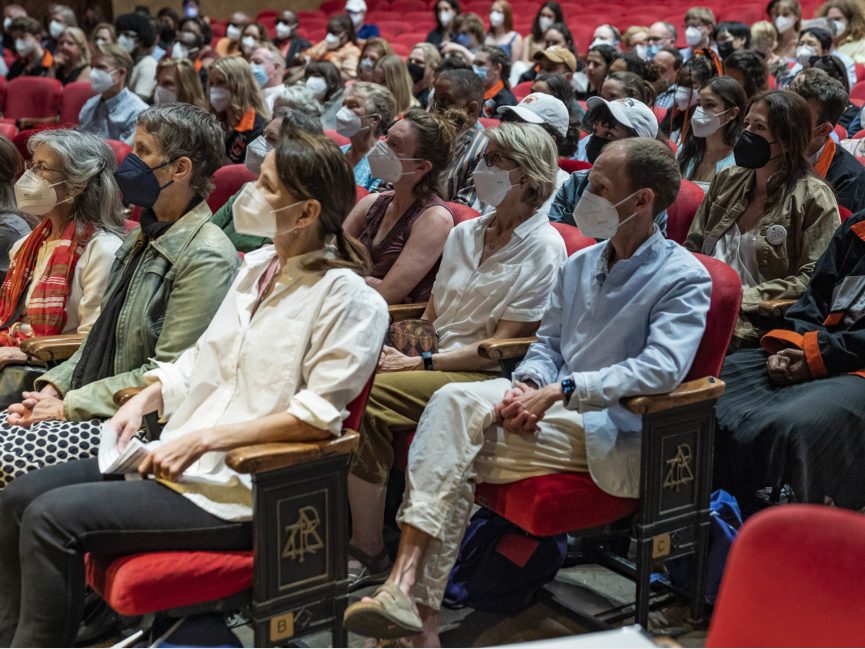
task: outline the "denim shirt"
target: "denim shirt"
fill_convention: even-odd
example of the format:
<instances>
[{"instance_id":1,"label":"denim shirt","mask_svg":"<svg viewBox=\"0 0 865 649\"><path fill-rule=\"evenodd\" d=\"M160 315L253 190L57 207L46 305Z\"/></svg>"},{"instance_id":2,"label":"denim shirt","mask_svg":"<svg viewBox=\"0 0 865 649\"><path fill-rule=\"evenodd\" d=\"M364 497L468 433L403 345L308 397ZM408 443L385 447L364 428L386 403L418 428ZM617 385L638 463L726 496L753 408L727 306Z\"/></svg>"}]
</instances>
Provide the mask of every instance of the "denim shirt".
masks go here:
<instances>
[{"instance_id":1,"label":"denim shirt","mask_svg":"<svg viewBox=\"0 0 865 649\"><path fill-rule=\"evenodd\" d=\"M131 145L134 137L138 115L149 107L142 99L125 87L121 92L107 100L103 100L101 95L97 95L88 99L81 109L79 115L79 129L105 139L119 140Z\"/></svg>"},{"instance_id":2,"label":"denim shirt","mask_svg":"<svg viewBox=\"0 0 865 649\"><path fill-rule=\"evenodd\" d=\"M550 221L576 226L573 214L575 208L583 193L588 187L590 169L575 171L571 176L558 190L549 211L549 217ZM662 235L666 236L668 215L664 209L656 216L654 220Z\"/></svg>"},{"instance_id":3,"label":"denim shirt","mask_svg":"<svg viewBox=\"0 0 865 649\"><path fill-rule=\"evenodd\" d=\"M513 375L515 380L533 380L539 387L571 377L577 387L565 407L582 412L590 472L597 485L606 492L619 497L637 497L639 488L641 418L626 410L619 403L623 397L665 393L674 389L687 376L704 332L711 292L711 277L702 264L681 246L664 238L657 228L630 258L619 260L609 269L609 242L601 243L576 253L562 265L535 342Z\"/></svg>"},{"instance_id":4,"label":"denim shirt","mask_svg":"<svg viewBox=\"0 0 865 649\"><path fill-rule=\"evenodd\" d=\"M377 191L381 184L382 180L373 176L372 174L367 155L364 155L353 168L356 185L362 187L368 191L373 192ZM347 144L340 147L343 153L347 154L351 147L351 144Z\"/></svg>"}]
</instances>

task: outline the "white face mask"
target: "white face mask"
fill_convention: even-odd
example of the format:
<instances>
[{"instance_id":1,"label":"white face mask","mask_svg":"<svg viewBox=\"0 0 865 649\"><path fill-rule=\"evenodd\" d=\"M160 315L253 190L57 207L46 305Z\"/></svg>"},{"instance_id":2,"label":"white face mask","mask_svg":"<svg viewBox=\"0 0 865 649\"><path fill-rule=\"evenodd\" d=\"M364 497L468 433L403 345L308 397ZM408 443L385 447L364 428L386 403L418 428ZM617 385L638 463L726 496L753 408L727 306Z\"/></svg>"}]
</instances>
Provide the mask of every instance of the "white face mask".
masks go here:
<instances>
[{"instance_id":1,"label":"white face mask","mask_svg":"<svg viewBox=\"0 0 865 649\"><path fill-rule=\"evenodd\" d=\"M136 39L130 37L124 34L119 35L117 40L117 44L128 53L132 53L135 49L136 45Z\"/></svg>"},{"instance_id":2,"label":"white face mask","mask_svg":"<svg viewBox=\"0 0 865 649\"><path fill-rule=\"evenodd\" d=\"M109 44L109 43L108 39L102 38L98 38L93 41L96 46L100 46Z\"/></svg>"},{"instance_id":3,"label":"white face mask","mask_svg":"<svg viewBox=\"0 0 865 649\"><path fill-rule=\"evenodd\" d=\"M276 23L276 35L279 40L283 40L287 39L292 36L293 31L293 27L285 23Z\"/></svg>"},{"instance_id":4,"label":"white face mask","mask_svg":"<svg viewBox=\"0 0 865 649\"><path fill-rule=\"evenodd\" d=\"M49 24L49 33L52 38L56 40L59 39L65 29L65 25L57 20L52 20Z\"/></svg>"},{"instance_id":5,"label":"white face mask","mask_svg":"<svg viewBox=\"0 0 865 649\"><path fill-rule=\"evenodd\" d=\"M244 36L241 41L241 47L244 52L248 54L254 51L254 50L258 44L258 42L255 37L251 36Z\"/></svg>"},{"instance_id":6,"label":"white face mask","mask_svg":"<svg viewBox=\"0 0 865 649\"><path fill-rule=\"evenodd\" d=\"M439 21L443 27L447 27L450 25L454 17L454 13L450 11L440 11L438 14Z\"/></svg>"},{"instance_id":7,"label":"white face mask","mask_svg":"<svg viewBox=\"0 0 865 649\"><path fill-rule=\"evenodd\" d=\"M698 98L698 93L691 88L677 87L674 100L679 110L683 111L695 104Z\"/></svg>"},{"instance_id":8,"label":"white face mask","mask_svg":"<svg viewBox=\"0 0 865 649\"><path fill-rule=\"evenodd\" d=\"M844 20L833 20L836 32L836 38L840 38L846 32L847 28L847 22Z\"/></svg>"},{"instance_id":9,"label":"white face mask","mask_svg":"<svg viewBox=\"0 0 865 649\"><path fill-rule=\"evenodd\" d=\"M3 29L8 32L11 26L13 18L7 16L7 17L4 18L3 23Z\"/></svg>"},{"instance_id":10,"label":"white face mask","mask_svg":"<svg viewBox=\"0 0 865 649\"><path fill-rule=\"evenodd\" d=\"M811 58L817 55L815 48L807 45L798 46L795 53L798 63L804 67L808 67Z\"/></svg>"},{"instance_id":11,"label":"white face mask","mask_svg":"<svg viewBox=\"0 0 865 649\"><path fill-rule=\"evenodd\" d=\"M328 49L336 49L340 44L341 38L337 35L329 32L326 34L325 41Z\"/></svg>"},{"instance_id":12,"label":"white face mask","mask_svg":"<svg viewBox=\"0 0 865 649\"><path fill-rule=\"evenodd\" d=\"M30 55L34 50L36 46L35 40L29 39L15 39L15 48L18 55L22 57L26 57Z\"/></svg>"},{"instance_id":13,"label":"white face mask","mask_svg":"<svg viewBox=\"0 0 865 649\"><path fill-rule=\"evenodd\" d=\"M317 100L322 100L327 92L327 83L324 78L316 76L307 77L305 84L306 86Z\"/></svg>"},{"instance_id":14,"label":"white face mask","mask_svg":"<svg viewBox=\"0 0 865 649\"><path fill-rule=\"evenodd\" d=\"M383 141L378 141L368 154L368 160L372 176L380 178L386 182L393 184L398 182L402 176L415 174L415 171L407 172L403 170L402 161L415 161L421 159L415 158L402 158L398 157L391 147Z\"/></svg>"},{"instance_id":15,"label":"white face mask","mask_svg":"<svg viewBox=\"0 0 865 649\"><path fill-rule=\"evenodd\" d=\"M698 28L694 26L688 26L685 31L685 35L687 46L694 47L700 43L703 38L703 31Z\"/></svg>"},{"instance_id":16,"label":"white face mask","mask_svg":"<svg viewBox=\"0 0 865 649\"><path fill-rule=\"evenodd\" d=\"M504 16L503 12L497 11L492 11L489 15L489 21L491 27L497 27L501 26L504 22Z\"/></svg>"},{"instance_id":17,"label":"white face mask","mask_svg":"<svg viewBox=\"0 0 865 649\"><path fill-rule=\"evenodd\" d=\"M262 195L255 183L249 182L244 186L233 205L232 210L233 221L235 229L239 234L262 237L272 239L289 229L279 230L278 227L276 214L304 202L299 201L290 205L275 209L270 204Z\"/></svg>"},{"instance_id":18,"label":"white face mask","mask_svg":"<svg viewBox=\"0 0 865 649\"><path fill-rule=\"evenodd\" d=\"M360 28L363 23L364 17L364 13L353 12L349 12L349 16L355 28L356 29Z\"/></svg>"},{"instance_id":19,"label":"white face mask","mask_svg":"<svg viewBox=\"0 0 865 649\"><path fill-rule=\"evenodd\" d=\"M232 95L228 89L219 87L212 87L209 91L209 97L210 103L214 110L219 113L224 112L230 105Z\"/></svg>"},{"instance_id":20,"label":"white face mask","mask_svg":"<svg viewBox=\"0 0 865 649\"><path fill-rule=\"evenodd\" d=\"M235 25L229 25L226 30L226 36L230 41L235 42L240 39L242 32L241 28Z\"/></svg>"},{"instance_id":21,"label":"white face mask","mask_svg":"<svg viewBox=\"0 0 865 649\"><path fill-rule=\"evenodd\" d=\"M777 30L780 34L784 33L794 26L796 19L790 16L779 15L775 18L774 23Z\"/></svg>"},{"instance_id":22,"label":"white face mask","mask_svg":"<svg viewBox=\"0 0 865 649\"><path fill-rule=\"evenodd\" d=\"M720 116L733 109L726 110L719 113L704 110L700 105L695 109L691 119L691 128L695 136L705 138L717 132L722 126Z\"/></svg>"},{"instance_id":23,"label":"white face mask","mask_svg":"<svg viewBox=\"0 0 865 649\"><path fill-rule=\"evenodd\" d=\"M154 97L155 105L159 106L173 104L177 102L178 98L176 93L168 88L162 86L158 86L155 90Z\"/></svg>"},{"instance_id":24,"label":"white face mask","mask_svg":"<svg viewBox=\"0 0 865 649\"><path fill-rule=\"evenodd\" d=\"M272 147L267 141L264 135L260 135L247 146L244 163L248 170L257 175L260 175L262 163L267 154L271 151Z\"/></svg>"},{"instance_id":25,"label":"white face mask","mask_svg":"<svg viewBox=\"0 0 865 649\"><path fill-rule=\"evenodd\" d=\"M599 45L608 45L612 46L613 44L610 39L606 39L601 37L595 37L591 43L589 48Z\"/></svg>"},{"instance_id":26,"label":"white face mask","mask_svg":"<svg viewBox=\"0 0 865 649\"><path fill-rule=\"evenodd\" d=\"M336 122L336 131L341 135L350 138L365 128L362 124L361 119L357 114L347 107L343 105L336 114L335 118Z\"/></svg>"},{"instance_id":27,"label":"white face mask","mask_svg":"<svg viewBox=\"0 0 865 649\"><path fill-rule=\"evenodd\" d=\"M496 167L489 167L483 159L477 165L472 175L478 199L487 205L497 208L503 201L512 187L510 180L510 172Z\"/></svg>"},{"instance_id":28,"label":"white face mask","mask_svg":"<svg viewBox=\"0 0 865 649\"><path fill-rule=\"evenodd\" d=\"M371 58L365 57L360 60L359 65L359 69L365 72L371 71L375 67L375 63Z\"/></svg>"},{"instance_id":29,"label":"white face mask","mask_svg":"<svg viewBox=\"0 0 865 649\"><path fill-rule=\"evenodd\" d=\"M189 50L182 43L178 41L173 44L171 52L171 59L185 59L189 58Z\"/></svg>"},{"instance_id":30,"label":"white face mask","mask_svg":"<svg viewBox=\"0 0 865 649\"><path fill-rule=\"evenodd\" d=\"M640 58L644 60L649 60L648 50L648 46L643 44L637 44L634 48L636 55Z\"/></svg>"},{"instance_id":31,"label":"white face mask","mask_svg":"<svg viewBox=\"0 0 865 649\"><path fill-rule=\"evenodd\" d=\"M542 33L547 31L554 23L554 19L547 16L540 16L538 20L538 24L540 29Z\"/></svg>"},{"instance_id":32,"label":"white face mask","mask_svg":"<svg viewBox=\"0 0 865 649\"><path fill-rule=\"evenodd\" d=\"M93 90L96 94L101 94L111 89L114 85L113 72L107 72L101 69L93 68L90 74L90 83Z\"/></svg>"},{"instance_id":33,"label":"white face mask","mask_svg":"<svg viewBox=\"0 0 865 649\"><path fill-rule=\"evenodd\" d=\"M31 215L40 216L44 215L51 211L60 201L58 201L55 186L65 183L67 181L61 181L52 184L43 178L37 175L31 170L27 170L19 179L14 186L16 202L18 209ZM61 202L66 202L72 198L68 198Z\"/></svg>"},{"instance_id":34,"label":"white face mask","mask_svg":"<svg viewBox=\"0 0 865 649\"><path fill-rule=\"evenodd\" d=\"M597 239L609 239L614 236L620 227L636 216L635 212L620 222L616 207L631 198L636 192L626 197L614 205L604 198L587 190L582 195L574 211L575 223L583 235Z\"/></svg>"}]
</instances>

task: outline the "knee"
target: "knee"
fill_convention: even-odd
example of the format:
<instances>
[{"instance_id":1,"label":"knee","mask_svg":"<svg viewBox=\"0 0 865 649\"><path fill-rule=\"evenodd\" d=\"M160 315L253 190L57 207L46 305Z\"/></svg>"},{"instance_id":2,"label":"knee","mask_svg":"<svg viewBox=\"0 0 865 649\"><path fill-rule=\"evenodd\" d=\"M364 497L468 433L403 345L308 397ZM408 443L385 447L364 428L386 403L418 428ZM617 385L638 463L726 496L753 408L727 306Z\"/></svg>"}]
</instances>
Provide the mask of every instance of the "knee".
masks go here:
<instances>
[{"instance_id":1,"label":"knee","mask_svg":"<svg viewBox=\"0 0 865 649\"><path fill-rule=\"evenodd\" d=\"M37 483L38 477L35 472L30 474L26 474L11 482L2 492L0 496L0 520L7 520L7 517L12 516L17 520L21 520L25 511L29 506L43 491Z\"/></svg>"}]
</instances>

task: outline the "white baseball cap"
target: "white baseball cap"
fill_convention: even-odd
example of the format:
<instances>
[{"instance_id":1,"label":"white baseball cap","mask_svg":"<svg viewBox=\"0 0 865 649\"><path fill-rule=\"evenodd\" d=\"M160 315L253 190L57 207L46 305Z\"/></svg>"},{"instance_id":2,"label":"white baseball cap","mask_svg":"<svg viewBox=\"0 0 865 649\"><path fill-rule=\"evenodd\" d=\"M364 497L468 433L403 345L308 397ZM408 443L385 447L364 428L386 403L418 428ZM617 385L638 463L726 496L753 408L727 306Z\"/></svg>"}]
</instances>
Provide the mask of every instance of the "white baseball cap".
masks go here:
<instances>
[{"instance_id":1,"label":"white baseball cap","mask_svg":"<svg viewBox=\"0 0 865 649\"><path fill-rule=\"evenodd\" d=\"M525 122L536 124L548 123L565 138L567 134L569 123L569 115L566 107L562 101L552 95L541 93L533 93L526 96L517 106L501 106L497 111L500 116L507 111L511 111L518 115Z\"/></svg>"},{"instance_id":2,"label":"white baseball cap","mask_svg":"<svg viewBox=\"0 0 865 649\"><path fill-rule=\"evenodd\" d=\"M586 103L587 109L590 110L602 104L607 106L615 120L625 126L635 131L638 137L653 139L657 137L659 128L657 118L654 113L647 105L640 101L632 98L623 98L610 102L599 96L589 97Z\"/></svg>"},{"instance_id":3,"label":"white baseball cap","mask_svg":"<svg viewBox=\"0 0 865 649\"><path fill-rule=\"evenodd\" d=\"M358 13L367 11L367 6L364 0L347 0L345 7L346 11Z\"/></svg>"}]
</instances>

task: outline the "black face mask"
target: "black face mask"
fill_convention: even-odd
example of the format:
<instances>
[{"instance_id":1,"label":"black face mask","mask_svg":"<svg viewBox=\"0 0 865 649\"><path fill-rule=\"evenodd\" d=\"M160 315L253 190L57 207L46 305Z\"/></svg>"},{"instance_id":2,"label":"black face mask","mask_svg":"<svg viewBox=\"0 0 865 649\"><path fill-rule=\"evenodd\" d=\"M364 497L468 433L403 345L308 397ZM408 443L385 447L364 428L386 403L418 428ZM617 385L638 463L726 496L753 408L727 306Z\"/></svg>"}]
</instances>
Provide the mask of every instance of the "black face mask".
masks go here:
<instances>
[{"instance_id":1,"label":"black face mask","mask_svg":"<svg viewBox=\"0 0 865 649\"><path fill-rule=\"evenodd\" d=\"M748 131L743 131L734 146L734 154L735 162L737 166L749 169L759 169L765 166L771 159L771 151L770 144L766 139L761 136Z\"/></svg>"},{"instance_id":2,"label":"black face mask","mask_svg":"<svg viewBox=\"0 0 865 649\"><path fill-rule=\"evenodd\" d=\"M731 40L727 42L719 43L717 45L719 57L723 60L734 51L733 45Z\"/></svg>"},{"instance_id":3,"label":"black face mask","mask_svg":"<svg viewBox=\"0 0 865 649\"><path fill-rule=\"evenodd\" d=\"M407 66L408 72L414 84L419 83L423 79L425 72L425 67L413 63L409 63Z\"/></svg>"},{"instance_id":4,"label":"black face mask","mask_svg":"<svg viewBox=\"0 0 865 649\"><path fill-rule=\"evenodd\" d=\"M160 34L160 39L162 43L166 44L173 43L175 39L176 35L176 30L169 25L165 25L161 27Z\"/></svg>"},{"instance_id":5,"label":"black face mask","mask_svg":"<svg viewBox=\"0 0 865 649\"><path fill-rule=\"evenodd\" d=\"M612 141L611 139L601 137L593 134L590 137L586 147L586 155L589 163L594 164L595 161L599 156L604 147Z\"/></svg>"}]
</instances>

